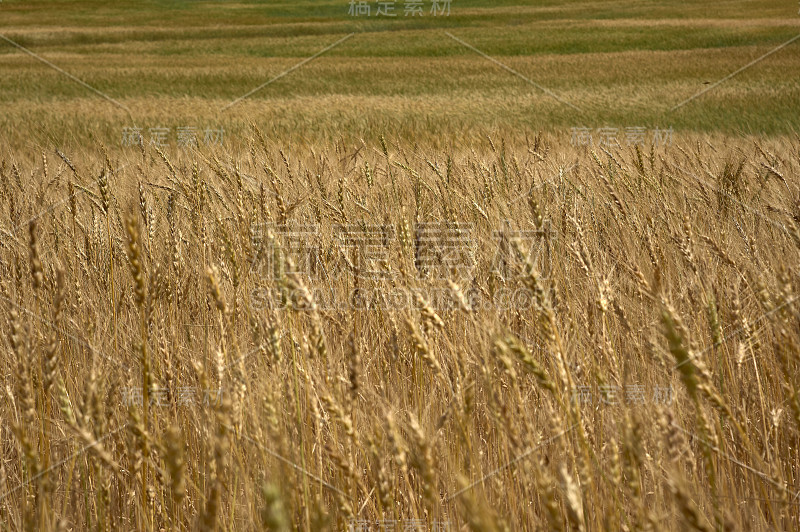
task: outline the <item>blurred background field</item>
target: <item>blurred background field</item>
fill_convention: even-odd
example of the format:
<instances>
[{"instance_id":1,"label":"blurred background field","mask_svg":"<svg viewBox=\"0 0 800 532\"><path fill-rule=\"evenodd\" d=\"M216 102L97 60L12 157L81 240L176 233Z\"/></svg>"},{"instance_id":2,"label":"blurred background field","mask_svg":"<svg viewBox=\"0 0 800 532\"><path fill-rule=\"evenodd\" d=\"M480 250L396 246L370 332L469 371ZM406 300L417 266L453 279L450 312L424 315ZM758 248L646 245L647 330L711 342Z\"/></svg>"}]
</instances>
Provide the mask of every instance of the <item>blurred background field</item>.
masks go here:
<instances>
[{"instance_id":1,"label":"blurred background field","mask_svg":"<svg viewBox=\"0 0 800 532\"><path fill-rule=\"evenodd\" d=\"M447 15L433 16L426 1L421 16L404 16L404 2L395 2L396 17L376 16L377 4L371 1L371 15L351 15L349 1L236 2L149 2L5 1L0 4L0 33L121 104L123 109L0 38L0 140L10 145L81 147L87 142L119 147L124 127L225 129L227 142L235 144L248 134L251 121L269 136L305 140L388 136L436 144L499 133L520 135L541 130L569 136L571 127L673 127L677 132L780 136L796 134L800 120L800 42L795 41L678 109L672 108L800 34L799 6L783 1L675 2L510 2L453 1ZM346 40L231 107L224 109L233 101L347 36ZM526 77L518 77L481 53Z\"/></svg>"}]
</instances>

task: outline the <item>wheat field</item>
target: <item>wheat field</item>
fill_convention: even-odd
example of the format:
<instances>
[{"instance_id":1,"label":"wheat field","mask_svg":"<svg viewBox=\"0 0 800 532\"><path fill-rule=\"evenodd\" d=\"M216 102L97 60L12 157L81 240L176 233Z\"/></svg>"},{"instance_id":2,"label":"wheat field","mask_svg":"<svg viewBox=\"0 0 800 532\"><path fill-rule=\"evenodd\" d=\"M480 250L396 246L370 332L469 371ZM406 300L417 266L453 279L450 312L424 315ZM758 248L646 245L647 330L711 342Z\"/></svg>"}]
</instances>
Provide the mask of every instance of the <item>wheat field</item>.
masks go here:
<instances>
[{"instance_id":1,"label":"wheat field","mask_svg":"<svg viewBox=\"0 0 800 532\"><path fill-rule=\"evenodd\" d=\"M4 389L0 521L8 530L380 530L788 530L798 527L799 354L797 298L800 215L796 178L800 164L797 139L713 144L704 135L665 146L576 147L543 134L523 141L488 137L467 151L412 148L402 142L336 143L300 150L266 138L253 126L248 149L237 154L203 147L167 153L151 145L76 159L68 153L4 154L0 166L0 238Z\"/></svg>"},{"instance_id":2,"label":"wheat field","mask_svg":"<svg viewBox=\"0 0 800 532\"><path fill-rule=\"evenodd\" d=\"M634 0L455 0L446 15L436 11L444 2L394 2L398 17L356 14L380 3L343 0L205 1L1 0L0 16L0 531L551 531L800 531L800 54L800 18L796 2L749 0L679 2Z\"/></svg>"}]
</instances>

